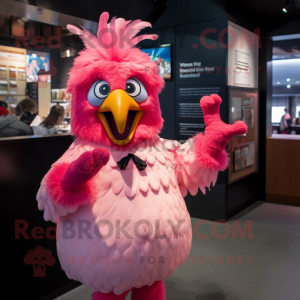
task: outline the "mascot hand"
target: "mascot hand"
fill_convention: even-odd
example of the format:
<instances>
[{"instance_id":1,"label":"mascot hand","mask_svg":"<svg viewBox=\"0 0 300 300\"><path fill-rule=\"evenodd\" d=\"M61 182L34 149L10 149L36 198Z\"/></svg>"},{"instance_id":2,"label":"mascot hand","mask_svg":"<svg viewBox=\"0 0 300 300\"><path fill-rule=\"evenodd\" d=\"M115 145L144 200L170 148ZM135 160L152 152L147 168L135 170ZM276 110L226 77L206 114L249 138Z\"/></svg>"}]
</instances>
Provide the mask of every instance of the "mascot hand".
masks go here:
<instances>
[{"instance_id":1,"label":"mascot hand","mask_svg":"<svg viewBox=\"0 0 300 300\"><path fill-rule=\"evenodd\" d=\"M203 111L204 115L204 121L206 126L205 131L204 139L201 146L201 150L214 159L218 159L218 158L231 138L235 135L241 135L247 133L247 127L245 123L241 121L238 121L231 125L222 122L219 113L220 105L222 101L218 94L213 94L210 96L204 96L200 101L200 105Z\"/></svg>"},{"instance_id":2,"label":"mascot hand","mask_svg":"<svg viewBox=\"0 0 300 300\"><path fill-rule=\"evenodd\" d=\"M78 190L87 182L91 179L99 172L102 167L106 165L109 159L109 151L105 148L99 148L84 153L76 160L71 163L68 167L61 180L61 185L63 189L67 191L74 192Z\"/></svg>"}]
</instances>

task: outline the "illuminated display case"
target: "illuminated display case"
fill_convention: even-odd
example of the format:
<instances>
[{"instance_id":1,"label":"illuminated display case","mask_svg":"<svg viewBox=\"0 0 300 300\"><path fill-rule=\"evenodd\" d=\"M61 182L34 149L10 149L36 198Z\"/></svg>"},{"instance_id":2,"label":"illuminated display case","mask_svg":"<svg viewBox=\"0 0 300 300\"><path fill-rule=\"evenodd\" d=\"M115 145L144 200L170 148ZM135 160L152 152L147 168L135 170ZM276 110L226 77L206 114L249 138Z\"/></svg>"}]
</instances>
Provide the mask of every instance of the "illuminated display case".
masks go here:
<instances>
[{"instance_id":1,"label":"illuminated display case","mask_svg":"<svg viewBox=\"0 0 300 300\"><path fill-rule=\"evenodd\" d=\"M25 96L26 85L26 81L24 80L26 75L25 71L26 59L26 49L4 46L0 45L0 89L1 101L4 101L8 103L14 103L22 100Z\"/></svg>"},{"instance_id":2,"label":"illuminated display case","mask_svg":"<svg viewBox=\"0 0 300 300\"><path fill-rule=\"evenodd\" d=\"M228 149L230 156L230 164L228 170L229 175L228 178L229 184L246 176L254 173L258 171L258 89L252 88L230 87L229 90L229 120L231 124L239 120L244 121L249 129L246 134L242 136L234 136L228 145Z\"/></svg>"}]
</instances>

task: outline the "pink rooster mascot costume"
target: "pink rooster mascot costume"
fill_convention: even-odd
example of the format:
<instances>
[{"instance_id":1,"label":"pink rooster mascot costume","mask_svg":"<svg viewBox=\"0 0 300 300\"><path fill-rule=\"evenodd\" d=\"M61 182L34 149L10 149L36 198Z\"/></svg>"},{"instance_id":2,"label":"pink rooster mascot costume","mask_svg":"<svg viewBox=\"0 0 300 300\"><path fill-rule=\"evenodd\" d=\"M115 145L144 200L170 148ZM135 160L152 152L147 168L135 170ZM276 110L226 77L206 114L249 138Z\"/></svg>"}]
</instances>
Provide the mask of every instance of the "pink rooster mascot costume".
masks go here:
<instances>
[{"instance_id":1,"label":"pink rooster mascot costume","mask_svg":"<svg viewBox=\"0 0 300 300\"><path fill-rule=\"evenodd\" d=\"M105 12L100 17L97 36L68 24L69 31L80 36L86 47L75 60L69 75L68 90L72 95L71 112L71 127L76 139L66 152L51 168L42 181L37 197L39 210L44 210L44 219L57 223L57 251L61 265L69 278L80 281L94 291L92 300L124 300L130 290L134 300L165 299L164 279L171 275L179 265L185 261L190 252L192 231L190 217L183 198L189 192L196 196L199 187L202 192L216 182L218 171L225 170L228 164L228 157L224 148L233 135L246 133L247 127L241 120L230 126L220 121L219 110L222 99L217 95L205 96L200 101L206 126L205 134L200 133L182 145L178 142L161 139L158 135L163 124L158 96L164 85L164 81L157 72L157 65L147 55L134 46L143 39L157 39L157 35L135 35L143 28L152 25L146 22L112 18L108 24L109 15Z\"/></svg>"}]
</instances>

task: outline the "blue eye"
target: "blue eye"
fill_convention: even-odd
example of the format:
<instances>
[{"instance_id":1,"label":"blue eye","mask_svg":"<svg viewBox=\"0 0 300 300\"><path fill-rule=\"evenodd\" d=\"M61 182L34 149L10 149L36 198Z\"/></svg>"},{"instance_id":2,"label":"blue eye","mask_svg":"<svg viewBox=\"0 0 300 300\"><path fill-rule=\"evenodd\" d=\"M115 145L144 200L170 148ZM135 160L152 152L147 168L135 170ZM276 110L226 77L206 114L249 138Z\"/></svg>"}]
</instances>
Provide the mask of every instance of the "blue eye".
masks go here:
<instances>
[{"instance_id":1,"label":"blue eye","mask_svg":"<svg viewBox=\"0 0 300 300\"><path fill-rule=\"evenodd\" d=\"M147 91L143 84L137 79L133 78L131 78L126 81L126 90L127 94L131 96L135 101L139 103L142 102L146 101L148 97Z\"/></svg>"},{"instance_id":2,"label":"blue eye","mask_svg":"<svg viewBox=\"0 0 300 300\"><path fill-rule=\"evenodd\" d=\"M109 95L110 91L110 87L107 81L101 80L102 81L97 81L94 83L93 84L90 89L87 96L88 102L93 106L101 106L107 96Z\"/></svg>"}]
</instances>

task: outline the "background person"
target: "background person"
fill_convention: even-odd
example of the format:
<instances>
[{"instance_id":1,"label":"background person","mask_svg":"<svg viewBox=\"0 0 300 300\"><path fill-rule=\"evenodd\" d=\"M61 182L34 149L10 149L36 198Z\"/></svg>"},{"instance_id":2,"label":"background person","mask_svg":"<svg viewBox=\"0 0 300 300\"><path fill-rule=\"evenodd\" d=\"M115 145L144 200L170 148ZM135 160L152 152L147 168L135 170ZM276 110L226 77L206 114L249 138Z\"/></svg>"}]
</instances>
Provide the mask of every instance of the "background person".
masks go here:
<instances>
[{"instance_id":1,"label":"background person","mask_svg":"<svg viewBox=\"0 0 300 300\"><path fill-rule=\"evenodd\" d=\"M27 98L19 102L18 105L20 109L21 112L20 121L26 123L29 127L30 125L36 116L37 114L37 103L33 99Z\"/></svg>"},{"instance_id":2,"label":"background person","mask_svg":"<svg viewBox=\"0 0 300 300\"><path fill-rule=\"evenodd\" d=\"M280 129L281 133L286 134L288 134L290 130L291 121L291 117L289 113L288 112L287 108L284 109L285 112L281 119L280 125Z\"/></svg>"},{"instance_id":3,"label":"background person","mask_svg":"<svg viewBox=\"0 0 300 300\"><path fill-rule=\"evenodd\" d=\"M17 104L15 111L16 115L18 118L19 120L21 116L21 110L19 104Z\"/></svg>"},{"instance_id":4,"label":"background person","mask_svg":"<svg viewBox=\"0 0 300 300\"><path fill-rule=\"evenodd\" d=\"M58 126L61 124L65 117L65 113L64 109L61 105L57 104L53 106L52 106L50 110L49 114L43 122L38 126L32 126L33 131L34 135L38 135L57 134L61 134L63 133L60 127Z\"/></svg>"},{"instance_id":5,"label":"background person","mask_svg":"<svg viewBox=\"0 0 300 300\"><path fill-rule=\"evenodd\" d=\"M21 136L32 135L32 130L28 125L23 122L19 121L16 116L12 115L10 115L7 109L3 107L0 107L0 137L6 137Z\"/></svg>"},{"instance_id":6,"label":"background person","mask_svg":"<svg viewBox=\"0 0 300 300\"><path fill-rule=\"evenodd\" d=\"M0 101L0 107L4 107L4 108L8 109L8 104L4 101Z\"/></svg>"},{"instance_id":7,"label":"background person","mask_svg":"<svg viewBox=\"0 0 300 300\"><path fill-rule=\"evenodd\" d=\"M293 124L296 125L300 125L300 111L298 111L298 117L294 118L293 120Z\"/></svg>"}]
</instances>

